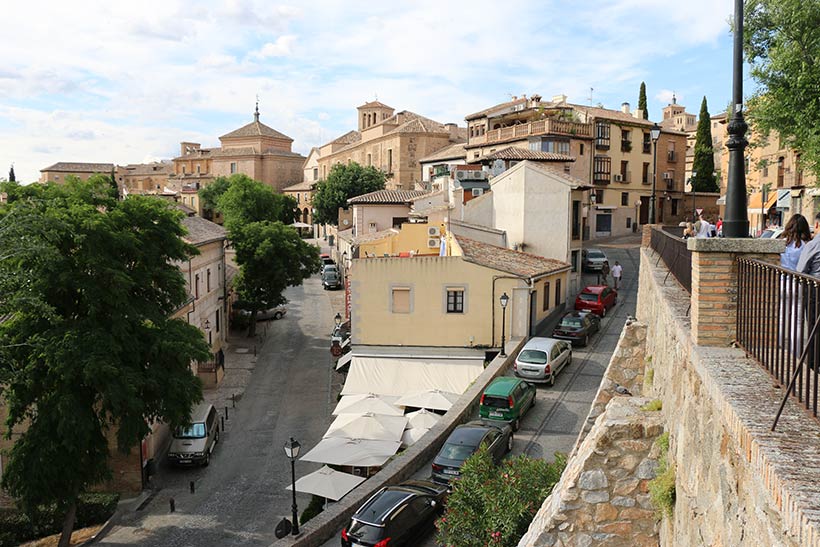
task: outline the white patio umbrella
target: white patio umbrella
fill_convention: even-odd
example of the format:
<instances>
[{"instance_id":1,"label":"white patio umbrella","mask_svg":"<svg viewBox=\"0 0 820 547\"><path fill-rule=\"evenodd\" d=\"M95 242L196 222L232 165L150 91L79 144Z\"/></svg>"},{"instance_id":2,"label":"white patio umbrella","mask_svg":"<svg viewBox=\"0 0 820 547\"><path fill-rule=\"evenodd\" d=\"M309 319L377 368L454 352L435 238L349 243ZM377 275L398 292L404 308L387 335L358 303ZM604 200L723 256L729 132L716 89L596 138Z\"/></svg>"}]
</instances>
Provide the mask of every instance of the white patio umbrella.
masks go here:
<instances>
[{"instance_id":1,"label":"white patio umbrella","mask_svg":"<svg viewBox=\"0 0 820 547\"><path fill-rule=\"evenodd\" d=\"M411 446L420 439L423 435L430 430L427 428L412 428L404 431L401 442L403 446Z\"/></svg>"},{"instance_id":2,"label":"white patio umbrella","mask_svg":"<svg viewBox=\"0 0 820 547\"><path fill-rule=\"evenodd\" d=\"M403 396L394 404L409 407L416 407L437 410L448 410L459 398L458 394L443 391L434 389Z\"/></svg>"},{"instance_id":3,"label":"white patio umbrella","mask_svg":"<svg viewBox=\"0 0 820 547\"><path fill-rule=\"evenodd\" d=\"M335 501L339 500L366 479L363 477L359 477L346 473L336 471L327 466L323 466L322 468L315 472L300 478L296 482L296 491L299 492L313 494ZM292 490L292 485L288 485L285 490Z\"/></svg>"},{"instance_id":4,"label":"white patio umbrella","mask_svg":"<svg viewBox=\"0 0 820 547\"><path fill-rule=\"evenodd\" d=\"M333 415L348 414L362 414L369 413L393 416L403 416L403 409L393 404L399 398L394 396L382 396L370 393L366 394L343 396L332 413Z\"/></svg>"},{"instance_id":5,"label":"white patio umbrella","mask_svg":"<svg viewBox=\"0 0 820 547\"><path fill-rule=\"evenodd\" d=\"M350 414L342 414L337 417L326 432L323 438L334 437L343 437L357 439L399 441L406 426L407 418L403 416L390 416L367 413L362 415Z\"/></svg>"},{"instance_id":6,"label":"white patio umbrella","mask_svg":"<svg viewBox=\"0 0 820 547\"><path fill-rule=\"evenodd\" d=\"M311 225L306 223L300 222L297 222L299 221L293 223L290 225L296 228L309 228L312 226Z\"/></svg>"},{"instance_id":7,"label":"white patio umbrella","mask_svg":"<svg viewBox=\"0 0 820 547\"><path fill-rule=\"evenodd\" d=\"M408 420L407 428L413 428L428 429L434 426L439 421L440 416L423 408L422 409L405 415Z\"/></svg>"},{"instance_id":8,"label":"white patio umbrella","mask_svg":"<svg viewBox=\"0 0 820 547\"><path fill-rule=\"evenodd\" d=\"M343 465L365 467L381 466L398 451L401 445L401 441L389 441L354 439L339 437L324 438L311 450L301 458L301 460L336 465Z\"/></svg>"}]
</instances>

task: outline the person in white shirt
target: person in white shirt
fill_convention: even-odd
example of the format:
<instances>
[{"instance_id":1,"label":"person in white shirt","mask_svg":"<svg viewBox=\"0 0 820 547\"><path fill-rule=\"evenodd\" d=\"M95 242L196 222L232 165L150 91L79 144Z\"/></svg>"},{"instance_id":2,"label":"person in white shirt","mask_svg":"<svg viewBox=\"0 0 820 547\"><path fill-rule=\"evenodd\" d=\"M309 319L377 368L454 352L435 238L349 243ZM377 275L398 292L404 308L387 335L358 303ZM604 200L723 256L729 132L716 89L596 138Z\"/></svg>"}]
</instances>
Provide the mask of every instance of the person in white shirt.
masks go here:
<instances>
[{"instance_id":1,"label":"person in white shirt","mask_svg":"<svg viewBox=\"0 0 820 547\"><path fill-rule=\"evenodd\" d=\"M711 225L701 214L698 221L695 224L695 238L707 238L711 236Z\"/></svg>"},{"instance_id":2,"label":"person in white shirt","mask_svg":"<svg viewBox=\"0 0 820 547\"><path fill-rule=\"evenodd\" d=\"M622 267L617 260L611 270L611 273L614 280L614 289L618 290L622 274Z\"/></svg>"}]
</instances>

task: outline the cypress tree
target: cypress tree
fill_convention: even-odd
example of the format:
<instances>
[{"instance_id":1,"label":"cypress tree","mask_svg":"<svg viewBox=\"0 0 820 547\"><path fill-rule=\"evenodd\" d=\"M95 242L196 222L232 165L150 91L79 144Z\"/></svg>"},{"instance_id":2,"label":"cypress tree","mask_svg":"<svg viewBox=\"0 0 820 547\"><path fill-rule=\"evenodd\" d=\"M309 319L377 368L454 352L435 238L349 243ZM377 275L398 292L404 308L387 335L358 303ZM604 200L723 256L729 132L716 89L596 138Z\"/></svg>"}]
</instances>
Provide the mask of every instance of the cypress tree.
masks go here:
<instances>
[{"instance_id":1,"label":"cypress tree","mask_svg":"<svg viewBox=\"0 0 820 547\"><path fill-rule=\"evenodd\" d=\"M694 174L692 178L692 187L693 191L704 192L718 192L719 189L714 172L715 171L711 129L711 119L708 110L706 97L704 96L702 101L697 129L693 165L692 170Z\"/></svg>"},{"instance_id":2,"label":"cypress tree","mask_svg":"<svg viewBox=\"0 0 820 547\"><path fill-rule=\"evenodd\" d=\"M9 172L9 182L16 182L16 176L14 170L13 165L12 165Z\"/></svg>"},{"instance_id":3,"label":"cypress tree","mask_svg":"<svg viewBox=\"0 0 820 547\"><path fill-rule=\"evenodd\" d=\"M645 82L641 82L639 94L638 105L638 109L643 110L643 119L649 120L647 101L646 92L646 87Z\"/></svg>"}]
</instances>

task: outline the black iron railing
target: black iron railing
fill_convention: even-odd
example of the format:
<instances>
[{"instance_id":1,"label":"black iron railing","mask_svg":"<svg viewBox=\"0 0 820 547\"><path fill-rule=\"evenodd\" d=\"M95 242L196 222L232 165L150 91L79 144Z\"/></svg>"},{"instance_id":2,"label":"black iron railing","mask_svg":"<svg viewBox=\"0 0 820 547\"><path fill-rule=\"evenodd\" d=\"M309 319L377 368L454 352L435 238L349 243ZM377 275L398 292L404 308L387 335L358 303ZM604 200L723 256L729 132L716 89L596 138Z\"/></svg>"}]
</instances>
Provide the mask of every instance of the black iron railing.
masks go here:
<instances>
[{"instance_id":1,"label":"black iron railing","mask_svg":"<svg viewBox=\"0 0 820 547\"><path fill-rule=\"evenodd\" d=\"M792 396L816 417L818 409L818 367L820 363L820 336L817 332L820 321L820 278L803 275L765 262L748 258L738 258L737 340L743 349L752 356L781 384L787 386L784 398Z\"/></svg>"},{"instance_id":2,"label":"black iron railing","mask_svg":"<svg viewBox=\"0 0 820 547\"><path fill-rule=\"evenodd\" d=\"M658 262L663 261L670 272L686 291L691 294L692 274L692 266L691 253L688 249L685 241L681 236L684 229L677 227L652 227L650 246L658 255Z\"/></svg>"}]
</instances>

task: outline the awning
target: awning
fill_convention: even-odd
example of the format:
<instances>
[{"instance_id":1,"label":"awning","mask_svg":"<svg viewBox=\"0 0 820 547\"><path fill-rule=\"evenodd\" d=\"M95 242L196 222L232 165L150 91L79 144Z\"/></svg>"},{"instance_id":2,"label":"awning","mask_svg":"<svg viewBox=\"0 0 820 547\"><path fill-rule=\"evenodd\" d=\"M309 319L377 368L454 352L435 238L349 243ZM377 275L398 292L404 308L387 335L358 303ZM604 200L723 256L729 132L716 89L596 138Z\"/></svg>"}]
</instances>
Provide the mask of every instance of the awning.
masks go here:
<instances>
[{"instance_id":1,"label":"awning","mask_svg":"<svg viewBox=\"0 0 820 547\"><path fill-rule=\"evenodd\" d=\"M413 428L405 431L402 437L402 445L407 446L411 446L420 439L423 435L430 430L426 428Z\"/></svg>"},{"instance_id":2,"label":"awning","mask_svg":"<svg viewBox=\"0 0 820 547\"><path fill-rule=\"evenodd\" d=\"M755 192L750 195L748 205L748 209L753 212L756 208L759 211L763 205L762 202L762 192ZM774 206L777 200L777 192L770 192L767 196L767 200L763 208L767 210Z\"/></svg>"},{"instance_id":3,"label":"awning","mask_svg":"<svg viewBox=\"0 0 820 547\"><path fill-rule=\"evenodd\" d=\"M404 415L403 409L393 403L399 398L392 396L381 396L370 393L366 394L343 396L332 413L333 415L350 414L362 414L369 413L393 416L400 416Z\"/></svg>"},{"instance_id":4,"label":"awning","mask_svg":"<svg viewBox=\"0 0 820 547\"><path fill-rule=\"evenodd\" d=\"M440 420L441 416L435 413L422 408L421 410L409 413L405 416L408 419L407 428L416 428L427 429L431 428Z\"/></svg>"},{"instance_id":5,"label":"awning","mask_svg":"<svg viewBox=\"0 0 820 547\"><path fill-rule=\"evenodd\" d=\"M408 407L417 407L423 409L441 410L446 411L459 399L459 395L451 392L442 391L436 389L406 395L399 399L396 404Z\"/></svg>"},{"instance_id":6,"label":"awning","mask_svg":"<svg viewBox=\"0 0 820 547\"><path fill-rule=\"evenodd\" d=\"M335 501L339 500L365 480L365 477L359 477L346 473L336 471L324 465L322 468L315 472L298 479L295 484L297 492L313 494ZM285 490L293 490L292 485L288 485Z\"/></svg>"},{"instance_id":7,"label":"awning","mask_svg":"<svg viewBox=\"0 0 820 547\"><path fill-rule=\"evenodd\" d=\"M331 465L338 465L368 467L374 467L382 465L400 449L401 441L388 441L353 439L337 437L323 439L311 450L300 459L304 461L324 463Z\"/></svg>"},{"instance_id":8,"label":"awning","mask_svg":"<svg viewBox=\"0 0 820 547\"><path fill-rule=\"evenodd\" d=\"M374 440L400 441L408 420L405 416L391 416L368 413L363 415L347 414L342 414L337 417L326 432L323 438L340 437Z\"/></svg>"},{"instance_id":9,"label":"awning","mask_svg":"<svg viewBox=\"0 0 820 547\"><path fill-rule=\"evenodd\" d=\"M462 395L472 383L484 370L484 359L450 359L367 357L354 356L352 360L345 384L342 390L342 395L349 395L373 393L380 395L397 396L434 390L438 390Z\"/></svg>"}]
</instances>

